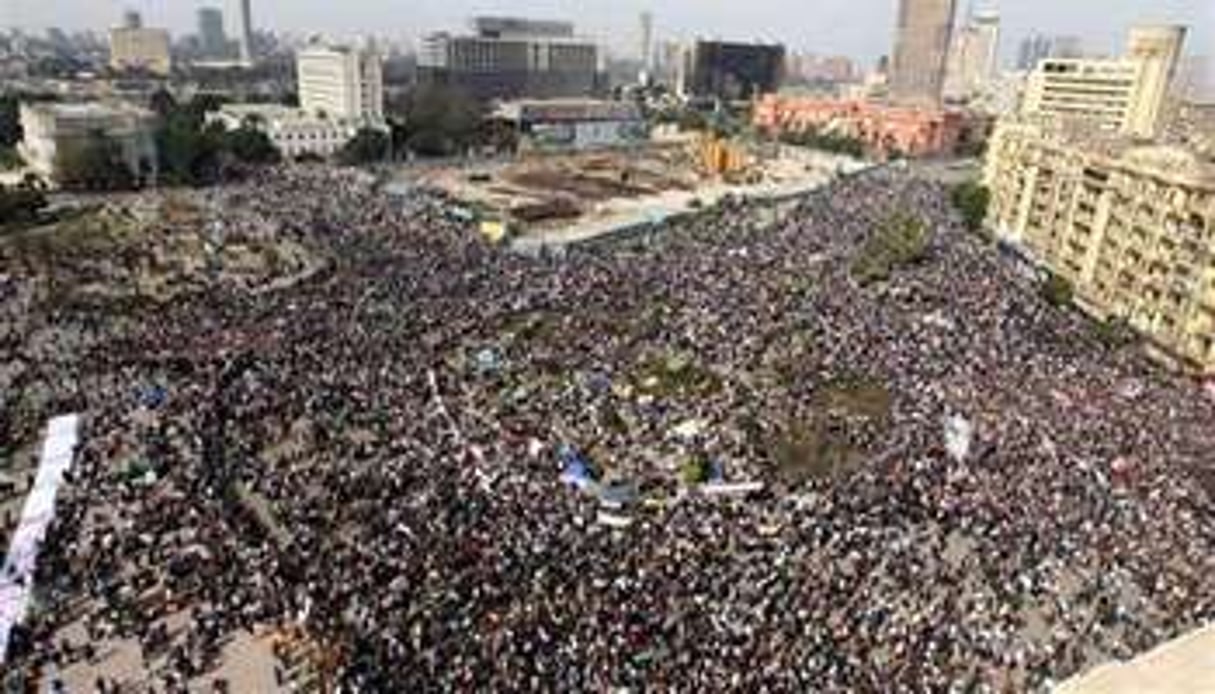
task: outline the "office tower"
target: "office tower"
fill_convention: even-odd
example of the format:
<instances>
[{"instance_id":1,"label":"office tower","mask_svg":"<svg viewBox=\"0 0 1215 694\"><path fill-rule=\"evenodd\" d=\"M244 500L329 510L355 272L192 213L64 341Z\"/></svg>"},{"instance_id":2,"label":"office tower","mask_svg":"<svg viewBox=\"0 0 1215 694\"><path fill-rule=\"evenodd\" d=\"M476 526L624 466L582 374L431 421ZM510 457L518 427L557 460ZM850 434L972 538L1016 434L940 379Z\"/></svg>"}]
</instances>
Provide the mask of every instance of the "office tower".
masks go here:
<instances>
[{"instance_id":1,"label":"office tower","mask_svg":"<svg viewBox=\"0 0 1215 694\"><path fill-rule=\"evenodd\" d=\"M946 96L953 99L969 100L983 91L997 75L1000 20L998 13L988 11L971 14L964 25L955 33L950 52L945 89Z\"/></svg>"},{"instance_id":2,"label":"office tower","mask_svg":"<svg viewBox=\"0 0 1215 694\"><path fill-rule=\"evenodd\" d=\"M652 65L653 15L649 12L643 12L640 17L640 47L639 45L641 70L648 74L651 71Z\"/></svg>"},{"instance_id":3,"label":"office tower","mask_svg":"<svg viewBox=\"0 0 1215 694\"><path fill-rule=\"evenodd\" d=\"M240 0L238 35L240 59L244 64L252 64L254 60L252 19L251 14L251 0Z\"/></svg>"},{"instance_id":4,"label":"office tower","mask_svg":"<svg viewBox=\"0 0 1215 694\"><path fill-rule=\"evenodd\" d=\"M222 12L219 8L211 7L199 8L197 13L198 35L201 50L203 55L208 58L220 58L225 57L227 50L227 40L224 29Z\"/></svg>"},{"instance_id":5,"label":"office tower","mask_svg":"<svg viewBox=\"0 0 1215 694\"><path fill-rule=\"evenodd\" d=\"M890 87L891 97L897 102L908 105L933 107L939 105L942 95L956 3L956 0L900 0Z\"/></svg>"},{"instance_id":6,"label":"office tower","mask_svg":"<svg viewBox=\"0 0 1215 694\"><path fill-rule=\"evenodd\" d=\"M1036 33L1023 39L1020 44L1016 66L1020 70L1033 70L1042 59L1049 57L1050 50L1049 39Z\"/></svg>"},{"instance_id":7,"label":"office tower","mask_svg":"<svg viewBox=\"0 0 1215 694\"><path fill-rule=\"evenodd\" d=\"M131 29L139 29L143 27L141 14L137 11L132 9L128 9L123 14L122 28Z\"/></svg>"},{"instance_id":8,"label":"office tower","mask_svg":"<svg viewBox=\"0 0 1215 694\"><path fill-rule=\"evenodd\" d=\"M1072 59L1082 57L1083 53L1081 40L1075 36L1060 36L1050 37L1039 34L1032 34L1021 42L1016 67L1020 70L1030 71L1036 69L1040 61L1049 58Z\"/></svg>"},{"instance_id":9,"label":"office tower","mask_svg":"<svg viewBox=\"0 0 1215 694\"><path fill-rule=\"evenodd\" d=\"M384 119L383 106L383 84L381 56L373 51L344 46L313 46L300 51L297 56L297 77L301 109L311 114L322 113L333 119L357 120L368 123L382 123Z\"/></svg>"},{"instance_id":10,"label":"office tower","mask_svg":"<svg viewBox=\"0 0 1215 694\"><path fill-rule=\"evenodd\" d=\"M599 48L593 41L575 37L573 23L504 17L478 17L473 20L473 35L457 36L446 33L432 34L424 39L418 57L418 79L425 84L445 84L461 88L478 99L545 98L583 96L595 93L601 89Z\"/></svg>"}]
</instances>

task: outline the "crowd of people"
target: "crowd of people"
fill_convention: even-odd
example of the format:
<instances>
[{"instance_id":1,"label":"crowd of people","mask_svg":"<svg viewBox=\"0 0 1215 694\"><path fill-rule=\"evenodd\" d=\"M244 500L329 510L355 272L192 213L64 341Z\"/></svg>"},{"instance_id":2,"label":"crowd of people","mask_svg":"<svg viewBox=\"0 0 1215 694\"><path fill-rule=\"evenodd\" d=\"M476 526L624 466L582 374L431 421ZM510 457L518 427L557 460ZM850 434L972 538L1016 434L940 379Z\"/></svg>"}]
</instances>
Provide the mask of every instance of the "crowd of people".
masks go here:
<instances>
[{"instance_id":1,"label":"crowd of people","mask_svg":"<svg viewBox=\"0 0 1215 694\"><path fill-rule=\"evenodd\" d=\"M99 656L63 637L66 624L84 622L93 644L113 637L139 640L148 684L173 692L212 669L234 633L297 628L328 654L320 674L341 691L685 689L707 691L1036 690L1106 659L1130 657L1215 618L1214 406L1194 380L1152 364L1134 347L1103 344L1087 318L1044 301L1016 263L962 228L940 187L902 172L874 171L839 181L787 206L734 200L637 235L528 258L484 243L442 197L422 190L388 196L368 181L323 169L286 169L224 192L231 226L253 213L326 259L317 272L267 292L216 288L119 321L52 311L13 289L3 300L34 336L56 326L82 336L54 361L38 358L56 346L9 340L4 358L24 364L23 384L52 390L48 405L84 414L83 442L39 562L38 608L13 640L9 670L32 676ZM876 226L895 213L918 216L932 231L925 257L866 287L850 276L852 262ZM827 446L786 446L804 427L846 450L826 472L807 462ZM881 392L884 407L850 409L839 389L850 382ZM687 460L712 460L714 481L686 479ZM708 493L706 485L757 482L742 495ZM569 459L582 462L593 484L569 484ZM947 446L949 422L966 422L965 446ZM605 512L605 489L634 491Z\"/></svg>"}]
</instances>

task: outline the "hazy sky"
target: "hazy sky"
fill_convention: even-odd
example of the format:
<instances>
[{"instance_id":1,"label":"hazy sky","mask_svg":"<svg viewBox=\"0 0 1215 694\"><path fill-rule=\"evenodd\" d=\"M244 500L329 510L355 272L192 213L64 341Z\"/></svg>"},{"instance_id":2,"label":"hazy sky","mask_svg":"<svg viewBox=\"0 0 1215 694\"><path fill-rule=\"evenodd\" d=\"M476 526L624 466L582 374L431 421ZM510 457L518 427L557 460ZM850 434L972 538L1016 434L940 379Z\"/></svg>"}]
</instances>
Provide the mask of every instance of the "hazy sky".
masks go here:
<instances>
[{"instance_id":1,"label":"hazy sky","mask_svg":"<svg viewBox=\"0 0 1215 694\"><path fill-rule=\"evenodd\" d=\"M254 24L259 27L300 34L320 33L336 37L371 35L397 40L411 40L433 29L460 29L470 15L493 13L569 19L577 23L579 33L594 36L618 54L636 53L639 13L646 8L655 15L656 38L690 38L698 35L733 39L781 41L794 50L845 54L868 62L889 50L897 0L253 0ZM1186 23L1193 29L1186 46L1190 54L1215 55L1215 0L974 0L997 5L1003 17L1003 55L1014 56L1017 44L1030 30L1081 36L1088 51L1118 53L1127 26L1138 21ZM37 30L56 25L69 30L105 28L116 23L125 7L142 11L147 25L167 26L176 34L194 32L194 10L205 5L222 6L230 25L237 0L0 0L0 24ZM966 8L968 0L959 0L959 7Z\"/></svg>"}]
</instances>

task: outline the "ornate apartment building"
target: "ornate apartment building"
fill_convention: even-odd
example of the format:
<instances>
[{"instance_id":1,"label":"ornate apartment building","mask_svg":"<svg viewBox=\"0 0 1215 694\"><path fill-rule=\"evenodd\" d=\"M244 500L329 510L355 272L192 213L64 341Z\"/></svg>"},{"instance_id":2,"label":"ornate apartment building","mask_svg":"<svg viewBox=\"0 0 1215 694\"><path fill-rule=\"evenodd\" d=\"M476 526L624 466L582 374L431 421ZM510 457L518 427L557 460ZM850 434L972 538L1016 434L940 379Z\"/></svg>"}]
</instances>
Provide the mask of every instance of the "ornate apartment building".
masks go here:
<instances>
[{"instance_id":1,"label":"ornate apartment building","mask_svg":"<svg viewBox=\"0 0 1215 694\"><path fill-rule=\"evenodd\" d=\"M1135 147L1127 141L1066 137L1039 124L1002 122L990 141L984 179L992 194L988 222L1000 237L1073 283L1078 302L1097 317L1121 317L1171 355L1209 374L1215 374L1215 164L1189 149L1157 145Z\"/></svg>"}]
</instances>

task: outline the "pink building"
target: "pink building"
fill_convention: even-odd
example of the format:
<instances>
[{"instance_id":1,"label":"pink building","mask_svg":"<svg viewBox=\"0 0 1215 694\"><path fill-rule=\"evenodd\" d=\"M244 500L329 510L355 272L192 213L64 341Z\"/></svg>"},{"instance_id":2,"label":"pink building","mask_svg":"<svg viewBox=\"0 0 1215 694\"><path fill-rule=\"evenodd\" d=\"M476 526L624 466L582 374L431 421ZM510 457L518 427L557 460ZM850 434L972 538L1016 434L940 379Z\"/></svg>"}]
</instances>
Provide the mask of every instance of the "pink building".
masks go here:
<instances>
[{"instance_id":1,"label":"pink building","mask_svg":"<svg viewBox=\"0 0 1215 694\"><path fill-rule=\"evenodd\" d=\"M881 156L897 151L909 156L925 156L951 153L966 129L965 119L960 112L934 109L922 109L869 103L857 100L841 100L806 97L788 97L769 93L757 102L753 115L753 124L771 133L817 131L837 133L857 138L869 149Z\"/></svg>"}]
</instances>

